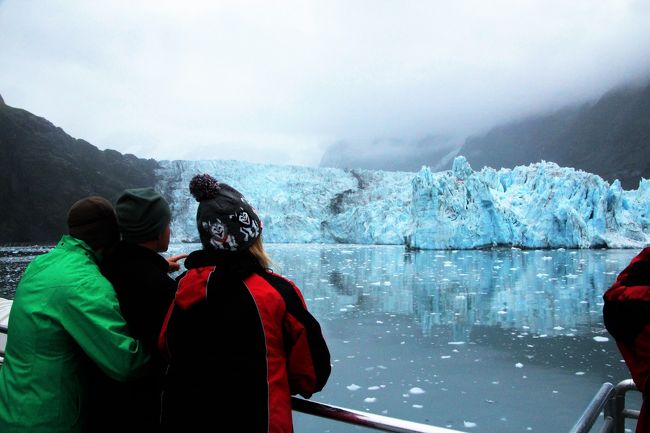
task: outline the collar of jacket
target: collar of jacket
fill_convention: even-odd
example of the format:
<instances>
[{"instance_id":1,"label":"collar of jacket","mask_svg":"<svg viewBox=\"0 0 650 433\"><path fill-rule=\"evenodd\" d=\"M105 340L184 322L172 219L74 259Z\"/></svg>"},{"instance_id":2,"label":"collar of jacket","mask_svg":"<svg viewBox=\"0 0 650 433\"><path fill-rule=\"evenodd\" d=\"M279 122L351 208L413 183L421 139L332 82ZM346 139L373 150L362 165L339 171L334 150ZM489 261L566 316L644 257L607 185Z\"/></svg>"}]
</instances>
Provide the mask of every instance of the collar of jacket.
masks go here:
<instances>
[{"instance_id":1,"label":"collar of jacket","mask_svg":"<svg viewBox=\"0 0 650 433\"><path fill-rule=\"evenodd\" d=\"M240 284L254 273L261 274L266 272L252 253L248 251L238 252L226 252L210 250L199 250L191 253L185 260L184 266L189 270L179 278L179 283L175 298L175 303L179 308L186 310L196 303L207 298L208 290L208 281L212 289L221 285Z\"/></svg>"},{"instance_id":2,"label":"collar of jacket","mask_svg":"<svg viewBox=\"0 0 650 433\"><path fill-rule=\"evenodd\" d=\"M187 269L194 269L209 266L213 266L221 272L235 275L241 278L245 278L252 273L257 272L264 272L264 270L255 256L248 250L240 252L236 252L209 250L202 249L192 252L185 260L184 264Z\"/></svg>"},{"instance_id":3,"label":"collar of jacket","mask_svg":"<svg viewBox=\"0 0 650 433\"><path fill-rule=\"evenodd\" d=\"M117 260L121 262L138 262L145 260L166 274L169 269L169 264L165 258L155 251L137 244L121 241L116 246L106 253L106 257Z\"/></svg>"},{"instance_id":4,"label":"collar of jacket","mask_svg":"<svg viewBox=\"0 0 650 433\"><path fill-rule=\"evenodd\" d=\"M101 255L94 251L87 243L80 239L74 237L67 234L63 235L57 245L57 248L61 248L67 250L80 249L84 251L84 253L90 257L97 263L101 260Z\"/></svg>"}]
</instances>

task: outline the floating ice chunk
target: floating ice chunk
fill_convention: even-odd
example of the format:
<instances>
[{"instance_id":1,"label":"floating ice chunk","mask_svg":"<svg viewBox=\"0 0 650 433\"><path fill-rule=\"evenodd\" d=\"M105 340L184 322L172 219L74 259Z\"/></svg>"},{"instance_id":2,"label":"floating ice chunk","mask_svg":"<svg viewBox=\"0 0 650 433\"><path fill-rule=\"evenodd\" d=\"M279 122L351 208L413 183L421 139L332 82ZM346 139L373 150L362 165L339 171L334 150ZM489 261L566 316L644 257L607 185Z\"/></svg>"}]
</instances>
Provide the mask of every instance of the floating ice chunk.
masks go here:
<instances>
[{"instance_id":1,"label":"floating ice chunk","mask_svg":"<svg viewBox=\"0 0 650 433\"><path fill-rule=\"evenodd\" d=\"M515 367L518 368L523 368L524 365L521 363L519 362L515 364Z\"/></svg>"},{"instance_id":2,"label":"floating ice chunk","mask_svg":"<svg viewBox=\"0 0 650 433\"><path fill-rule=\"evenodd\" d=\"M359 386L355 384L352 384L347 386L347 389L351 391L355 391L361 388L359 387L361 386Z\"/></svg>"},{"instance_id":3,"label":"floating ice chunk","mask_svg":"<svg viewBox=\"0 0 650 433\"><path fill-rule=\"evenodd\" d=\"M411 394L424 394L425 392L424 390L418 387L414 387L409 390L410 395Z\"/></svg>"},{"instance_id":4,"label":"floating ice chunk","mask_svg":"<svg viewBox=\"0 0 650 433\"><path fill-rule=\"evenodd\" d=\"M448 359L452 357L448 355L447 355L443 355L442 354L441 359Z\"/></svg>"},{"instance_id":5,"label":"floating ice chunk","mask_svg":"<svg viewBox=\"0 0 650 433\"><path fill-rule=\"evenodd\" d=\"M466 343L463 341L451 341L447 343L450 345L463 345Z\"/></svg>"},{"instance_id":6,"label":"floating ice chunk","mask_svg":"<svg viewBox=\"0 0 650 433\"><path fill-rule=\"evenodd\" d=\"M418 409L424 408L423 407L423 405L419 404L413 404L412 407Z\"/></svg>"},{"instance_id":7,"label":"floating ice chunk","mask_svg":"<svg viewBox=\"0 0 650 433\"><path fill-rule=\"evenodd\" d=\"M377 390L381 388L378 386L371 386L366 389L373 391L371 390Z\"/></svg>"},{"instance_id":8,"label":"floating ice chunk","mask_svg":"<svg viewBox=\"0 0 650 433\"><path fill-rule=\"evenodd\" d=\"M477 426L478 425L474 422L468 421L463 421L464 427L467 428L472 428Z\"/></svg>"},{"instance_id":9,"label":"floating ice chunk","mask_svg":"<svg viewBox=\"0 0 650 433\"><path fill-rule=\"evenodd\" d=\"M592 338L594 339L593 340L597 342L605 342L609 341L609 338L607 337L600 336L596 336Z\"/></svg>"},{"instance_id":10,"label":"floating ice chunk","mask_svg":"<svg viewBox=\"0 0 650 433\"><path fill-rule=\"evenodd\" d=\"M581 371L579 371L574 374L578 376L585 375L585 372Z\"/></svg>"},{"instance_id":11,"label":"floating ice chunk","mask_svg":"<svg viewBox=\"0 0 650 433\"><path fill-rule=\"evenodd\" d=\"M374 397L368 397L364 399L364 402L367 403L372 403L376 402L377 399Z\"/></svg>"}]
</instances>

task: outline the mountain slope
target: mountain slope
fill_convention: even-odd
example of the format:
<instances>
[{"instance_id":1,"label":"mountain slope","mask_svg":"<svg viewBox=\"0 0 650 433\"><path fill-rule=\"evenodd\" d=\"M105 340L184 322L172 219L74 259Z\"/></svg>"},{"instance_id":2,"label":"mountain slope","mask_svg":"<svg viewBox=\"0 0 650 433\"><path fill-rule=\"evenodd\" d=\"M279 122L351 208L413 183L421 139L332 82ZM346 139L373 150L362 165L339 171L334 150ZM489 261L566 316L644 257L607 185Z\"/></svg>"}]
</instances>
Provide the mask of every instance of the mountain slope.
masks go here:
<instances>
[{"instance_id":1,"label":"mountain slope","mask_svg":"<svg viewBox=\"0 0 650 433\"><path fill-rule=\"evenodd\" d=\"M650 82L643 87L637 88L630 87L617 89L606 94L594 103L564 109L554 113L529 118L494 128L484 135L467 139L459 152L475 167L510 168L543 160L552 161L562 166L572 167L599 175L608 181L619 179L624 189L638 188L640 178L650 178Z\"/></svg>"},{"instance_id":2,"label":"mountain slope","mask_svg":"<svg viewBox=\"0 0 650 433\"><path fill-rule=\"evenodd\" d=\"M125 155L113 150L100 150L86 141L73 138L47 120L20 109L7 106L0 96L0 222L0 243L47 242L56 241L66 230L66 213L71 204L78 199L91 194L99 194L114 202L123 189L138 186L154 186L156 181L154 170L158 167L157 161L140 159L132 155Z\"/></svg>"},{"instance_id":3,"label":"mountain slope","mask_svg":"<svg viewBox=\"0 0 650 433\"><path fill-rule=\"evenodd\" d=\"M453 156L464 155L473 167L509 168L543 161L550 161L566 167L572 167L599 175L610 182L619 179L624 189L637 189L641 178L650 178L650 81L646 84L619 88L602 95L598 100L564 108L493 127L484 134L469 137L462 142L438 136L431 136L414 143L409 143L398 140L378 140L369 145L340 142L334 143L327 148L320 162L320 167L361 168L372 170L417 171L424 165L437 171L450 169Z\"/></svg>"}]
</instances>

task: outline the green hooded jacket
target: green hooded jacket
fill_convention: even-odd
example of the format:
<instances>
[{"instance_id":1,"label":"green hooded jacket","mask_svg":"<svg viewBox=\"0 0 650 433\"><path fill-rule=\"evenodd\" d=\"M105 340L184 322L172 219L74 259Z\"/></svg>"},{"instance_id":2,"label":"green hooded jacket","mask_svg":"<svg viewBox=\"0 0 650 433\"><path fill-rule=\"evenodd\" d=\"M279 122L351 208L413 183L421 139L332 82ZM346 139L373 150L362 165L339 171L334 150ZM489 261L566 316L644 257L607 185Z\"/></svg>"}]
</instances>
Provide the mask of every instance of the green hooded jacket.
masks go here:
<instances>
[{"instance_id":1,"label":"green hooded jacket","mask_svg":"<svg viewBox=\"0 0 650 433\"><path fill-rule=\"evenodd\" d=\"M124 380L141 375L150 356L143 351L141 343L130 336L113 287L100 273L95 253L81 240L65 235L55 248L33 260L26 269L18 285L9 318L4 364L0 369L0 433L75 433L84 431L84 397L89 384L85 379L90 370L97 367L116 380Z\"/></svg>"}]
</instances>

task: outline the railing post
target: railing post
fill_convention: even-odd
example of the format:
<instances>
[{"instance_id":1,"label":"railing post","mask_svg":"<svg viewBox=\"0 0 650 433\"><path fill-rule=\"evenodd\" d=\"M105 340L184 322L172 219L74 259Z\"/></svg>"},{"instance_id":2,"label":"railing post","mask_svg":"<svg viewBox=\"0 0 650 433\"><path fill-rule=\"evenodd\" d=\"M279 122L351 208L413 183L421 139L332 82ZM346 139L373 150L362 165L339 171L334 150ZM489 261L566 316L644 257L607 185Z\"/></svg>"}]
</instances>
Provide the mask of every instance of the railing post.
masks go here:
<instances>
[{"instance_id":1,"label":"railing post","mask_svg":"<svg viewBox=\"0 0 650 433\"><path fill-rule=\"evenodd\" d=\"M578 420L570 431L570 433L588 433L591 429L598 418L601 412L607 405L615 391L614 385L606 381L601 387Z\"/></svg>"},{"instance_id":2,"label":"railing post","mask_svg":"<svg viewBox=\"0 0 650 433\"><path fill-rule=\"evenodd\" d=\"M605 408L604 415L605 419L610 418L612 419L614 424L613 429L613 433L625 433L625 418L624 414L625 404L625 393L615 393L609 400Z\"/></svg>"},{"instance_id":3,"label":"railing post","mask_svg":"<svg viewBox=\"0 0 650 433\"><path fill-rule=\"evenodd\" d=\"M615 412L616 415L615 420L615 433L625 433L625 426L626 418L623 414L625 407L626 394L622 394L618 395L614 398Z\"/></svg>"}]
</instances>

